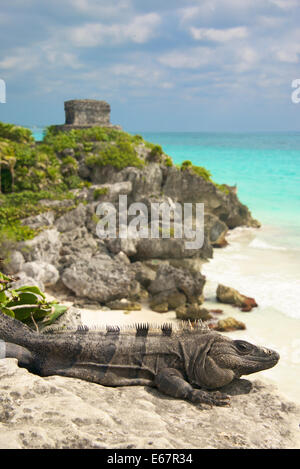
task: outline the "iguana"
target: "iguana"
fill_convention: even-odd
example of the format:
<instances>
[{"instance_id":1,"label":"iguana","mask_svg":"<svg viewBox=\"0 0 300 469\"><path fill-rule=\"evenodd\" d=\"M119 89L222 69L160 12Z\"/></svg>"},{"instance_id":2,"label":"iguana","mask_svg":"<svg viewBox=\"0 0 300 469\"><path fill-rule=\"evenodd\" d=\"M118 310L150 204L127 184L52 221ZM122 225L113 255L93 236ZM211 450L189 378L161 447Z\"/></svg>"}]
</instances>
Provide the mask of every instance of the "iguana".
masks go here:
<instances>
[{"instance_id":1,"label":"iguana","mask_svg":"<svg viewBox=\"0 0 300 469\"><path fill-rule=\"evenodd\" d=\"M121 331L119 327L108 327L104 331L90 330L82 326L76 331L41 333L31 330L28 326L0 312L0 358L9 357L17 358L19 365L41 376L59 375L81 379L107 386L147 385L157 387L159 391L174 397L186 399L194 403L205 403L213 405L227 405L230 397L218 391L209 392L208 389L216 389L228 384L235 378L273 367L279 361L279 354L275 351L253 345L245 341L231 339L200 325L194 326L189 325L173 331L169 324L153 331L147 324L137 326L130 330Z\"/></svg>"}]
</instances>

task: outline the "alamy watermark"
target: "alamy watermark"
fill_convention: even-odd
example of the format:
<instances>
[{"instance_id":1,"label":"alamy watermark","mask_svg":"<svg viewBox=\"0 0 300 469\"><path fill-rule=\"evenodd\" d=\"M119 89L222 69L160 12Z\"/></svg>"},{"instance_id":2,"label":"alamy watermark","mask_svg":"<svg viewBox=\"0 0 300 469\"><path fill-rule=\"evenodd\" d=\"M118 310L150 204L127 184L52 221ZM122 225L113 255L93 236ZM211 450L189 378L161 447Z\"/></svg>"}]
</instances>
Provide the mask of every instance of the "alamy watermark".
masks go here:
<instances>
[{"instance_id":1,"label":"alamy watermark","mask_svg":"<svg viewBox=\"0 0 300 469\"><path fill-rule=\"evenodd\" d=\"M292 88L294 88L296 89L292 92L291 97L292 102L296 104L300 103L300 78L296 79L294 79L291 84Z\"/></svg>"},{"instance_id":2,"label":"alamy watermark","mask_svg":"<svg viewBox=\"0 0 300 469\"><path fill-rule=\"evenodd\" d=\"M4 80L2 79L0 79L0 103L6 103L6 84Z\"/></svg>"},{"instance_id":3,"label":"alamy watermark","mask_svg":"<svg viewBox=\"0 0 300 469\"><path fill-rule=\"evenodd\" d=\"M127 195L119 195L118 207L112 203L106 202L101 203L97 206L96 215L99 219L96 229L97 236L102 239L111 238L131 239L148 238L152 239L165 238L171 238L184 239L185 249L199 249L203 246L204 240L204 203L186 203L182 204L178 203L151 203L149 210L146 204L137 202L127 206Z\"/></svg>"}]
</instances>

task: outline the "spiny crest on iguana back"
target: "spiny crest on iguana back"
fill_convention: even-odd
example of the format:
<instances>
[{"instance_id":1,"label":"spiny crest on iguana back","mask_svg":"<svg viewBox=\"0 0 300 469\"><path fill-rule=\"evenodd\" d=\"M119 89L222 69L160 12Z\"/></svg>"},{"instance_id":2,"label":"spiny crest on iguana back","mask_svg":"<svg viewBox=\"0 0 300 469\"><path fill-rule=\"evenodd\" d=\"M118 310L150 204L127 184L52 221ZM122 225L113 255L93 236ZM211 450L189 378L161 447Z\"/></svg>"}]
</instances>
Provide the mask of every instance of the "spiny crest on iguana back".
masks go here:
<instances>
[{"instance_id":1,"label":"spiny crest on iguana back","mask_svg":"<svg viewBox=\"0 0 300 469\"><path fill-rule=\"evenodd\" d=\"M85 325L78 326L76 330L72 328L65 327L57 328L52 328L42 331L42 335L53 334L74 333L78 334L105 334L147 336L165 336L169 337L173 335L180 336L180 335L198 333L206 333L210 331L209 327L200 320L195 321L182 321L177 325L170 323L156 324L150 323L136 323L131 325L115 326L117 325L93 326L89 327Z\"/></svg>"}]
</instances>

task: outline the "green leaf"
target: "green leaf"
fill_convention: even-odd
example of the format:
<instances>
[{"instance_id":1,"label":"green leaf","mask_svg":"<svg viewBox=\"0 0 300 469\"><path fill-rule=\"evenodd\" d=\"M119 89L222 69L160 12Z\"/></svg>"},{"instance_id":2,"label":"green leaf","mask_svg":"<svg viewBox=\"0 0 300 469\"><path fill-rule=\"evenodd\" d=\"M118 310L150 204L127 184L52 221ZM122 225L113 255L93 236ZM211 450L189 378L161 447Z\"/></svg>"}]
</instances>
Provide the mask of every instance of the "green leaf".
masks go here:
<instances>
[{"instance_id":1,"label":"green leaf","mask_svg":"<svg viewBox=\"0 0 300 469\"><path fill-rule=\"evenodd\" d=\"M0 291L0 304L3 303L5 303L7 301L7 297L5 293L5 291Z\"/></svg>"},{"instance_id":2,"label":"green leaf","mask_svg":"<svg viewBox=\"0 0 300 469\"><path fill-rule=\"evenodd\" d=\"M32 314L34 315L32 306L31 305L27 305L22 308L14 309L15 318L22 322L30 318Z\"/></svg>"},{"instance_id":3,"label":"green leaf","mask_svg":"<svg viewBox=\"0 0 300 469\"><path fill-rule=\"evenodd\" d=\"M3 313L13 318L15 318L15 315L13 311L8 308L1 306L1 309L2 313Z\"/></svg>"},{"instance_id":4,"label":"green leaf","mask_svg":"<svg viewBox=\"0 0 300 469\"><path fill-rule=\"evenodd\" d=\"M51 314L44 319L43 322L44 325L49 325L51 324L59 317L64 313L67 311L68 307L63 305L57 304L53 304L52 307L52 314Z\"/></svg>"},{"instance_id":5,"label":"green leaf","mask_svg":"<svg viewBox=\"0 0 300 469\"><path fill-rule=\"evenodd\" d=\"M38 304L41 298L37 294L29 292L21 292L18 294L18 298L17 300L13 300L7 303L8 308L9 307L18 306L23 304L26 305L34 305Z\"/></svg>"},{"instance_id":6,"label":"green leaf","mask_svg":"<svg viewBox=\"0 0 300 469\"><path fill-rule=\"evenodd\" d=\"M34 319L37 320L41 320L45 318L52 312L52 308L51 305L45 305L35 311L33 315Z\"/></svg>"},{"instance_id":7,"label":"green leaf","mask_svg":"<svg viewBox=\"0 0 300 469\"><path fill-rule=\"evenodd\" d=\"M46 297L37 286L23 286L18 288L14 291L19 292L19 291L23 292L29 292L34 293L41 296L45 299Z\"/></svg>"}]
</instances>

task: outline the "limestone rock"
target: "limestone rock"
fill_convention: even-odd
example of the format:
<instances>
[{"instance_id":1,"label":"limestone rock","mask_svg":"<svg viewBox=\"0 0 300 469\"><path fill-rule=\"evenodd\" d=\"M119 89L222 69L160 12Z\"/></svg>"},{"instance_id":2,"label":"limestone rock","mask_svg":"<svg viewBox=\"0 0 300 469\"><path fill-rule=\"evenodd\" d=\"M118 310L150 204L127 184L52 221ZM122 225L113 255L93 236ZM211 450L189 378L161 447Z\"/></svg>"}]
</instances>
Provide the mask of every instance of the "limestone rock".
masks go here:
<instances>
[{"instance_id":1,"label":"limestone rock","mask_svg":"<svg viewBox=\"0 0 300 469\"><path fill-rule=\"evenodd\" d=\"M114 260L117 261L123 262L127 264L128 265L132 264L131 263L130 260L126 254L122 251L120 251L115 257L114 255Z\"/></svg>"},{"instance_id":2,"label":"limestone rock","mask_svg":"<svg viewBox=\"0 0 300 469\"><path fill-rule=\"evenodd\" d=\"M176 268L170 265L161 265L158 270L154 281L150 285L149 290L152 295L168 290L172 290L176 289L180 292L184 293L190 303L198 302L201 298L205 281L205 277L199 273L193 273Z\"/></svg>"},{"instance_id":3,"label":"limestone rock","mask_svg":"<svg viewBox=\"0 0 300 469\"><path fill-rule=\"evenodd\" d=\"M186 317L187 306L186 305L182 305L176 308L176 317L179 319L183 317L184 317L184 321Z\"/></svg>"},{"instance_id":4,"label":"limestone rock","mask_svg":"<svg viewBox=\"0 0 300 469\"><path fill-rule=\"evenodd\" d=\"M227 233L228 229L227 225L214 215L210 214L206 214L204 218L205 230L212 246L215 247L225 247L228 243L225 238Z\"/></svg>"},{"instance_id":5,"label":"limestone rock","mask_svg":"<svg viewBox=\"0 0 300 469\"><path fill-rule=\"evenodd\" d=\"M10 252L9 252L4 262L3 263L4 272L10 275L13 275L17 273L21 270L23 265L25 261L23 255L18 251L14 250Z\"/></svg>"},{"instance_id":6,"label":"limestone rock","mask_svg":"<svg viewBox=\"0 0 300 469\"><path fill-rule=\"evenodd\" d=\"M22 220L22 225L24 225L28 226L33 229L36 229L53 225L55 217L55 213L50 210L43 213L39 214L35 216L32 216Z\"/></svg>"},{"instance_id":7,"label":"limestone rock","mask_svg":"<svg viewBox=\"0 0 300 469\"><path fill-rule=\"evenodd\" d=\"M59 278L59 273L55 266L51 264L45 262L39 261L35 261L31 262L28 262L23 265L22 269L28 277L32 278L42 285L46 287L53 286L55 285Z\"/></svg>"},{"instance_id":8,"label":"limestone rock","mask_svg":"<svg viewBox=\"0 0 300 469\"><path fill-rule=\"evenodd\" d=\"M176 167L169 167L167 171L164 187L164 194L182 203L189 202L195 203L200 202L204 203L206 212L211 213L216 216L231 229L237 226L251 226L255 227L260 226L258 222L252 218L251 214L248 208L240 202L234 190L228 189L228 194L221 191L212 183L207 181L188 170L184 171L178 171Z\"/></svg>"},{"instance_id":9,"label":"limestone rock","mask_svg":"<svg viewBox=\"0 0 300 469\"><path fill-rule=\"evenodd\" d=\"M150 305L151 309L155 312L161 313L165 313L168 312L169 308L168 303L169 302L165 301L161 303L150 303Z\"/></svg>"},{"instance_id":10,"label":"limestone rock","mask_svg":"<svg viewBox=\"0 0 300 469\"><path fill-rule=\"evenodd\" d=\"M131 193L132 189L132 183L129 181L123 181L121 182L117 182L113 184L109 184L93 185L89 188L88 199L90 201L98 200L102 202L103 201L108 201L112 203L119 201L119 195L127 195ZM104 193L98 199L97 195L97 190L99 194L100 192Z\"/></svg>"},{"instance_id":11,"label":"limestone rock","mask_svg":"<svg viewBox=\"0 0 300 469\"><path fill-rule=\"evenodd\" d=\"M223 303L230 304L240 307L242 311L251 311L252 307L257 307L257 303L254 299L241 294L236 290L230 287L219 284L217 288L217 293L216 291L218 301Z\"/></svg>"},{"instance_id":12,"label":"limestone rock","mask_svg":"<svg viewBox=\"0 0 300 469\"><path fill-rule=\"evenodd\" d=\"M15 359L2 359L0 365L0 448L41 449L129 449L178 449L183 448L200 449L204 448L221 449L295 449L300 447L298 424L300 420L300 408L283 397L274 386L256 380L252 383L244 379L236 380L222 390L231 396L231 407L200 407L189 402L164 396L156 390L142 386L132 386L111 388L73 378L54 376L45 378L34 375L19 367ZM191 432L191 426L198 430Z\"/></svg>"},{"instance_id":13,"label":"limestone rock","mask_svg":"<svg viewBox=\"0 0 300 469\"><path fill-rule=\"evenodd\" d=\"M18 246L27 262L34 261L42 261L54 264L58 261L59 257L59 252L61 247L61 243L59 233L56 228L52 228L44 231L39 234L31 240L20 242Z\"/></svg>"},{"instance_id":14,"label":"limestone rock","mask_svg":"<svg viewBox=\"0 0 300 469\"><path fill-rule=\"evenodd\" d=\"M180 292L177 290L173 292L171 292L168 296L168 304L170 309L174 309L178 308L178 307L186 304L187 299L185 294Z\"/></svg>"},{"instance_id":15,"label":"limestone rock","mask_svg":"<svg viewBox=\"0 0 300 469\"><path fill-rule=\"evenodd\" d=\"M122 310L124 309L130 311L137 311L141 310L141 305L140 303L131 301L126 298L123 298L123 299L111 301L106 304L110 309L115 310Z\"/></svg>"},{"instance_id":16,"label":"limestone rock","mask_svg":"<svg viewBox=\"0 0 300 469\"><path fill-rule=\"evenodd\" d=\"M212 318L211 314L210 313L207 309L203 308L198 304L190 304L192 305L188 305L185 309L176 308L176 316L178 319L185 320L189 320L193 321L197 320L201 320L205 321Z\"/></svg>"},{"instance_id":17,"label":"limestone rock","mask_svg":"<svg viewBox=\"0 0 300 469\"><path fill-rule=\"evenodd\" d=\"M130 257L136 254L136 248L137 242L138 240L127 238L129 239L113 238L112 239L108 239L104 241L109 251L113 253L113 254L117 254L121 251L125 253L128 257Z\"/></svg>"},{"instance_id":18,"label":"limestone rock","mask_svg":"<svg viewBox=\"0 0 300 469\"><path fill-rule=\"evenodd\" d=\"M186 304L187 299L185 295L181 293L176 289L170 289L172 290L167 290L160 292L153 296L152 297L150 301L150 306L152 310L156 311L157 306L162 305L163 303L163 305L167 304L168 305L168 309L175 309L181 306Z\"/></svg>"},{"instance_id":19,"label":"limestone rock","mask_svg":"<svg viewBox=\"0 0 300 469\"><path fill-rule=\"evenodd\" d=\"M42 291L44 291L44 285L41 281L28 276L26 273L22 271L18 273L17 280L10 285L14 289L25 286L37 286Z\"/></svg>"},{"instance_id":20,"label":"limestone rock","mask_svg":"<svg viewBox=\"0 0 300 469\"><path fill-rule=\"evenodd\" d=\"M76 208L68 212L57 219L55 223L56 228L60 232L67 232L73 230L77 228L85 225L86 217L86 209L84 204L80 203Z\"/></svg>"},{"instance_id":21,"label":"limestone rock","mask_svg":"<svg viewBox=\"0 0 300 469\"><path fill-rule=\"evenodd\" d=\"M154 258L157 259L187 259L196 257L200 257L204 259L212 258L212 248L206 237L204 240L204 245L198 249L188 249L185 243L187 240L180 238L141 238L136 243L136 259L141 260L145 260Z\"/></svg>"},{"instance_id":22,"label":"limestone rock","mask_svg":"<svg viewBox=\"0 0 300 469\"><path fill-rule=\"evenodd\" d=\"M73 291L77 297L84 297L104 303L117 299L125 298L129 296L131 292L131 284L134 278L134 273L130 270L126 264L115 261L107 255L103 254L99 254L89 259L80 259L75 262L62 273L62 280L66 287Z\"/></svg>"},{"instance_id":23,"label":"limestone rock","mask_svg":"<svg viewBox=\"0 0 300 469\"><path fill-rule=\"evenodd\" d=\"M60 267L64 269L68 267L81 257L87 259L99 252L107 253L105 246L101 242L96 240L87 230L86 227L78 227L70 231L65 232L60 234L61 247L59 252L60 256L59 263Z\"/></svg>"},{"instance_id":24,"label":"limestone rock","mask_svg":"<svg viewBox=\"0 0 300 469\"><path fill-rule=\"evenodd\" d=\"M217 324L212 326L212 329L214 329L221 332L225 332L237 330L245 330L246 326L243 322L239 321L232 317L227 317L229 318L223 319L218 321Z\"/></svg>"},{"instance_id":25,"label":"limestone rock","mask_svg":"<svg viewBox=\"0 0 300 469\"><path fill-rule=\"evenodd\" d=\"M156 275L156 274L152 268L148 267L145 263L139 262L135 262L130 265L132 269L135 273L135 277L138 282L140 282L141 285L146 288L149 287L150 283L155 279Z\"/></svg>"}]
</instances>

